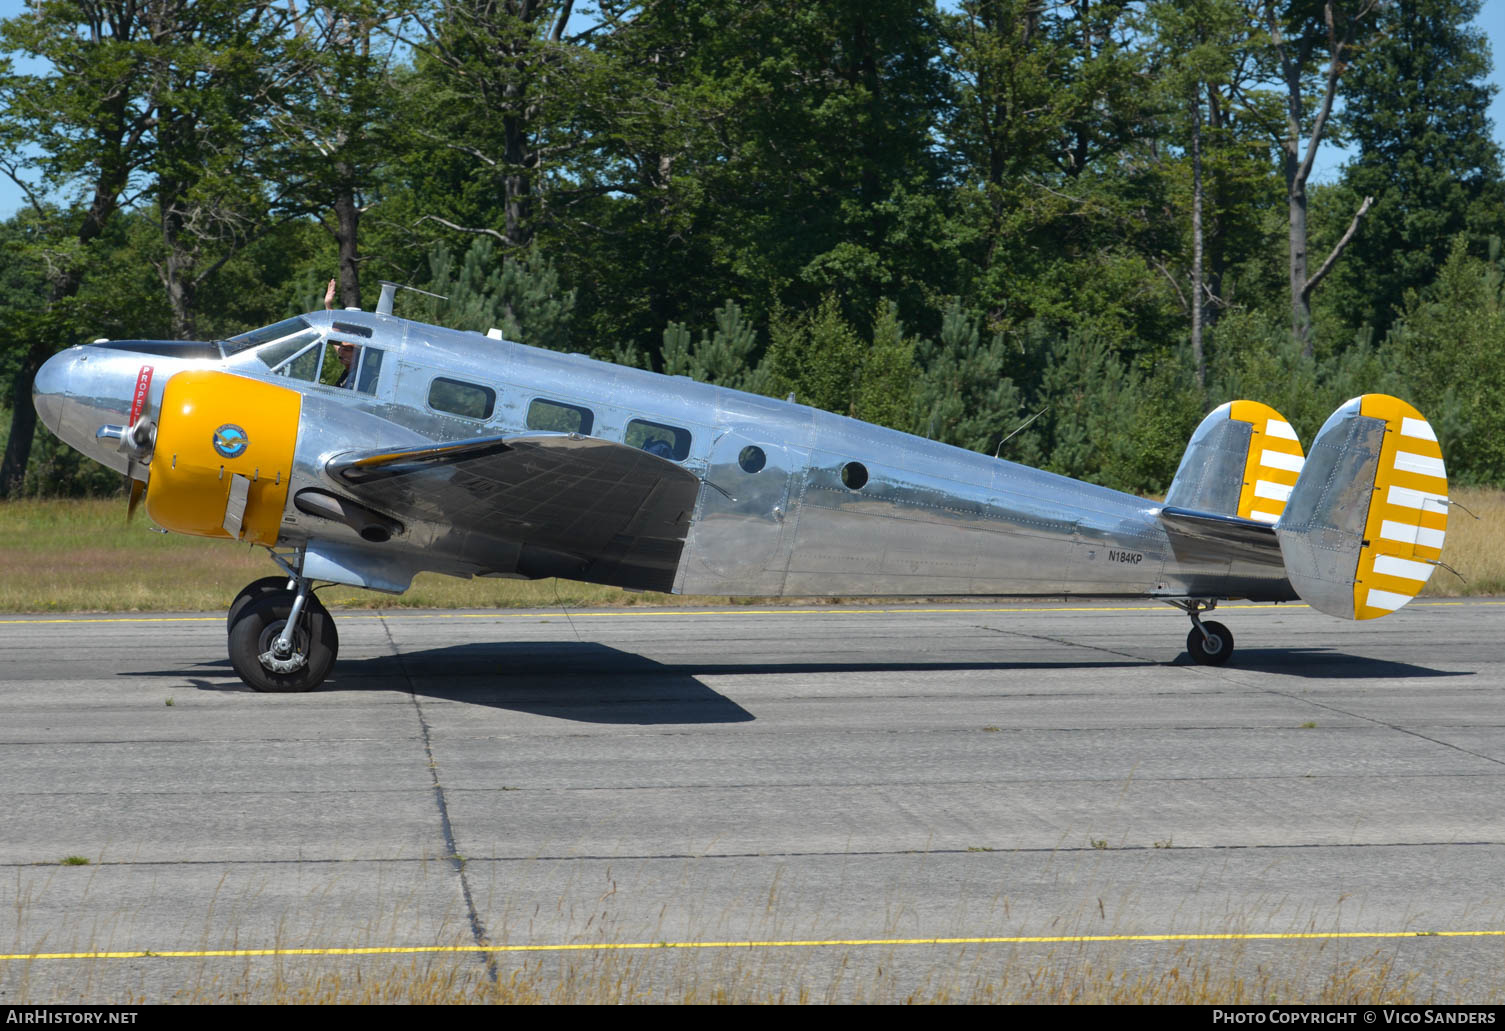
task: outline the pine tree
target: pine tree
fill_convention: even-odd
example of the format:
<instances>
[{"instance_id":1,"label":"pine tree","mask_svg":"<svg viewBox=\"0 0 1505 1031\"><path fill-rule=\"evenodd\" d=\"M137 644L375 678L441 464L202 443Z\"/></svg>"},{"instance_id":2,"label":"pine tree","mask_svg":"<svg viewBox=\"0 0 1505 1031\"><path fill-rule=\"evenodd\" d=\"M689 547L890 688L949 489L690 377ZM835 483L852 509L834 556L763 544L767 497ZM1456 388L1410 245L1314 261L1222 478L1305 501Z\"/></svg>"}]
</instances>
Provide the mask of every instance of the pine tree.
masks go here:
<instances>
[{"instance_id":1,"label":"pine tree","mask_svg":"<svg viewBox=\"0 0 1505 1031\"><path fill-rule=\"evenodd\" d=\"M456 328L482 332L498 329L506 339L554 350L575 350L573 335L574 290L563 289L556 269L536 246L517 256L498 260L498 249L490 238L473 239L457 268L448 245L438 243L429 254L430 273L428 290L444 298L424 301L427 319Z\"/></svg>"},{"instance_id":2,"label":"pine tree","mask_svg":"<svg viewBox=\"0 0 1505 1031\"><path fill-rule=\"evenodd\" d=\"M1505 211L1502 194L1500 152L1490 130L1488 108L1495 89L1485 81L1490 68L1489 46L1481 31L1470 25L1480 10L1479 0L1410 0L1385 7L1380 24L1382 34L1345 77L1346 121L1360 156L1345 170L1344 185L1356 196L1375 196L1375 202L1362 231L1352 243L1343 273L1345 299L1359 308L1351 314L1354 324L1369 322L1382 339L1407 293L1429 285L1445 261L1457 233L1469 232L1476 253L1482 254L1487 234L1498 231Z\"/></svg>"}]
</instances>

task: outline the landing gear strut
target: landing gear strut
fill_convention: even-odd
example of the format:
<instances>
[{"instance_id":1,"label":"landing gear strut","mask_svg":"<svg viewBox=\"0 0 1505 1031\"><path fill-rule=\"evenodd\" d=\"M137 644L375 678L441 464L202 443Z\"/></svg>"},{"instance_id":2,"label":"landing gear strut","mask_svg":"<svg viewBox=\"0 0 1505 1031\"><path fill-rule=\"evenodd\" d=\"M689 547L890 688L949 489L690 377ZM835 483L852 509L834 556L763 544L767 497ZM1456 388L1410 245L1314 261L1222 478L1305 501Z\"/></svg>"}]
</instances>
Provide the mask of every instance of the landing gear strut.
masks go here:
<instances>
[{"instance_id":1,"label":"landing gear strut","mask_svg":"<svg viewBox=\"0 0 1505 1031\"><path fill-rule=\"evenodd\" d=\"M1228 661L1234 651L1234 637L1226 626L1217 621L1202 621L1200 613L1213 610L1216 606L1216 600L1186 599L1169 602L1187 613L1194 625L1187 638L1187 651L1196 663L1207 665L1223 665Z\"/></svg>"},{"instance_id":2,"label":"landing gear strut","mask_svg":"<svg viewBox=\"0 0 1505 1031\"><path fill-rule=\"evenodd\" d=\"M230 662L242 680L256 691L284 693L309 691L319 686L327 676L337 656L339 643L333 618L313 594L310 580L295 576L290 578L264 578L246 586L233 602L228 617L228 641Z\"/></svg>"}]
</instances>

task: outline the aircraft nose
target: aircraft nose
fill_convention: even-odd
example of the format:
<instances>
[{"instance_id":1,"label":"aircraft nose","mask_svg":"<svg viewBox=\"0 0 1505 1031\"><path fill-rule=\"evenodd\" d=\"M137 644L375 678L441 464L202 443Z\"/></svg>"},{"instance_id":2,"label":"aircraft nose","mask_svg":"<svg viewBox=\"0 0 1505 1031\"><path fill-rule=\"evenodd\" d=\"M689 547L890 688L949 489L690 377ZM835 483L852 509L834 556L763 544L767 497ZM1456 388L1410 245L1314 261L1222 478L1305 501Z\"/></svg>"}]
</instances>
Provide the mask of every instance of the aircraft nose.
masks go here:
<instances>
[{"instance_id":1,"label":"aircraft nose","mask_svg":"<svg viewBox=\"0 0 1505 1031\"><path fill-rule=\"evenodd\" d=\"M71 349L50 357L35 374L32 388L33 402L40 419L49 430L58 433L68 395L67 390L71 371L75 362L75 357Z\"/></svg>"}]
</instances>

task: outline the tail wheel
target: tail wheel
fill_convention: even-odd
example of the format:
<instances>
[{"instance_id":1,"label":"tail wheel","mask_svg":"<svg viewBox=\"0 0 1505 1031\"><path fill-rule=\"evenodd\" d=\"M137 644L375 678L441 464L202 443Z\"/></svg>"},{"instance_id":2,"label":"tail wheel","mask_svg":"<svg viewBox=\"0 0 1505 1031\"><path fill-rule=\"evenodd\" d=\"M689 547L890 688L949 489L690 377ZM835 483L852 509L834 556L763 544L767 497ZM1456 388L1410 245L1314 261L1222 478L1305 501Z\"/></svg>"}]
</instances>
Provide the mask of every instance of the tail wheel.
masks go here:
<instances>
[{"instance_id":1,"label":"tail wheel","mask_svg":"<svg viewBox=\"0 0 1505 1031\"><path fill-rule=\"evenodd\" d=\"M1190 632L1187 641L1187 650L1196 663L1215 666L1225 664L1231 656L1234 648L1234 638L1226 626L1216 621L1203 621L1200 629L1194 626Z\"/></svg>"},{"instance_id":2,"label":"tail wheel","mask_svg":"<svg viewBox=\"0 0 1505 1031\"><path fill-rule=\"evenodd\" d=\"M294 594L283 591L250 600L239 612L229 632L229 657L236 672L247 685L259 692L287 693L311 691L324 682L338 654L338 637L332 615L312 597L308 599L292 636L292 650L280 655L274 648L291 611Z\"/></svg>"},{"instance_id":3,"label":"tail wheel","mask_svg":"<svg viewBox=\"0 0 1505 1031\"><path fill-rule=\"evenodd\" d=\"M289 577L285 576L265 577L252 582L242 589L235 597L228 609L226 625L227 633L233 627L239 614L252 601L269 595L287 591Z\"/></svg>"}]
</instances>

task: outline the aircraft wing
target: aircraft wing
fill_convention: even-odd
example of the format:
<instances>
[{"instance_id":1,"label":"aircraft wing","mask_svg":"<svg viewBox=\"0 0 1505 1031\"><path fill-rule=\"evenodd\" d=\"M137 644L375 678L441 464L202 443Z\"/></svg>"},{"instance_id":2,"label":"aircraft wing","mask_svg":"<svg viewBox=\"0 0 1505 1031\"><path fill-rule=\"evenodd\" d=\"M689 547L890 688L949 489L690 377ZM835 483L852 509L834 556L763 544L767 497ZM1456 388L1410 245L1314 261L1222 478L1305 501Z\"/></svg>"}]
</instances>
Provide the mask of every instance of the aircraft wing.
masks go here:
<instances>
[{"instance_id":1,"label":"aircraft wing","mask_svg":"<svg viewBox=\"0 0 1505 1031\"><path fill-rule=\"evenodd\" d=\"M458 552L486 571L581 578L641 589L670 591L700 486L698 478L675 463L633 447L593 438L553 434L482 438L414 447L342 453L326 463L328 474L358 500L389 513L437 526L460 538Z\"/></svg>"}]
</instances>

